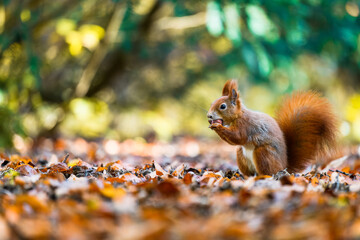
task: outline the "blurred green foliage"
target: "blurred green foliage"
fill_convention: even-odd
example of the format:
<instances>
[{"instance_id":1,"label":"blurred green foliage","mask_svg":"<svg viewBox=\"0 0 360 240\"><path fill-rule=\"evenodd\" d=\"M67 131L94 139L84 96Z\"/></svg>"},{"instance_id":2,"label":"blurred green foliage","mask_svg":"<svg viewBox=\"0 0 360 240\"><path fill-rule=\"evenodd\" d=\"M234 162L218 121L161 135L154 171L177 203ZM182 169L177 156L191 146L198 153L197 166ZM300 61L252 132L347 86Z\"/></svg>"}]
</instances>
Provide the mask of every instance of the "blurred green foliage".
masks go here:
<instances>
[{"instance_id":1,"label":"blurred green foliage","mask_svg":"<svg viewBox=\"0 0 360 240\"><path fill-rule=\"evenodd\" d=\"M14 134L21 134L23 129L31 137L64 135L68 136L105 137L120 139L139 136L150 138L156 134L160 139L168 140L175 135L187 134L196 135L212 135L207 128L205 113L211 102L220 95L223 83L230 78L238 78L242 97L248 106L271 114L281 96L294 90L315 89L323 92L334 104L343 120L341 130L348 139L360 141L360 22L358 1L336 0L272 1L258 0L236 1L202 1L146 0L112 1L84 0L80 1L6 0L0 4L0 85L1 128L0 145L7 148ZM20 119L15 127L6 127L15 118Z\"/></svg>"}]
</instances>

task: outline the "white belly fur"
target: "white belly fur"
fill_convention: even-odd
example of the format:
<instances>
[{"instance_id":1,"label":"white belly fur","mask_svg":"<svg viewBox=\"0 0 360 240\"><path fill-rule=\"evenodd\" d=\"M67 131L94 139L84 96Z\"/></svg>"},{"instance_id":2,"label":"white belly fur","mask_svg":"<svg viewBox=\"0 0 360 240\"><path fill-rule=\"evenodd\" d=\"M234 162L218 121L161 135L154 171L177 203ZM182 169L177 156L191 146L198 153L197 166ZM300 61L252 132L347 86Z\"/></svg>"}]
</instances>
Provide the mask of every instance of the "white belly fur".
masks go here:
<instances>
[{"instance_id":1,"label":"white belly fur","mask_svg":"<svg viewBox=\"0 0 360 240\"><path fill-rule=\"evenodd\" d=\"M256 168L255 167L253 154L254 150L254 146L252 145L248 145L246 146L242 146L243 154L245 157L247 161L247 165L248 165L251 171L256 172Z\"/></svg>"}]
</instances>

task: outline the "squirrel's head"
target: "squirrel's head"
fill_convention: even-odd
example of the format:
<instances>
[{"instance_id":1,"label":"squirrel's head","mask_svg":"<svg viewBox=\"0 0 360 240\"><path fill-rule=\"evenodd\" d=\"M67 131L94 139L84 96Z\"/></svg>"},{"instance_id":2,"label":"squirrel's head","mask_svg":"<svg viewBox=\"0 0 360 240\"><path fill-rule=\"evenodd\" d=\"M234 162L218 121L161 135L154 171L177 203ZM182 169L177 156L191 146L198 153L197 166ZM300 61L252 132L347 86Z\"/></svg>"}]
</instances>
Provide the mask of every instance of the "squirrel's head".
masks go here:
<instances>
[{"instance_id":1,"label":"squirrel's head","mask_svg":"<svg viewBox=\"0 0 360 240\"><path fill-rule=\"evenodd\" d=\"M240 117L241 111L241 103L239 97L239 93L237 89L237 84L236 80L228 80L224 86L222 93L222 96L213 102L207 114L208 120L210 124L216 123L220 123L224 126L229 125L236 119Z\"/></svg>"}]
</instances>

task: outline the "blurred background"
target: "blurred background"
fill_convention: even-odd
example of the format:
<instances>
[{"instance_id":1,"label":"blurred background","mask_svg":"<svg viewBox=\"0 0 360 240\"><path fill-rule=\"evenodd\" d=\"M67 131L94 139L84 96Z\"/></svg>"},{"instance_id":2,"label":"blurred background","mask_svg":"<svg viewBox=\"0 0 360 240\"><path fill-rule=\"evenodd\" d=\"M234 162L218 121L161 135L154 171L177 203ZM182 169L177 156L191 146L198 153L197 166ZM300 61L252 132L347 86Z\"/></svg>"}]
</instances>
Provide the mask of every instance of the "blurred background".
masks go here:
<instances>
[{"instance_id":1,"label":"blurred background","mask_svg":"<svg viewBox=\"0 0 360 240\"><path fill-rule=\"evenodd\" d=\"M242 99L249 108L272 114L282 96L296 90L314 89L320 91L331 101L342 120L341 132L346 143L360 143L360 32L359 1L335 0L282 0L210 1L140 0L118 1L102 0L56 1L34 0L3 0L0 6L0 148L9 148L18 141L28 143L43 137L57 137L94 139L103 138L122 141L128 137L150 142L155 140L170 141L176 136L186 136L218 138L208 127L206 112L212 101L220 96L223 85L227 79L234 78L238 79Z\"/></svg>"}]
</instances>

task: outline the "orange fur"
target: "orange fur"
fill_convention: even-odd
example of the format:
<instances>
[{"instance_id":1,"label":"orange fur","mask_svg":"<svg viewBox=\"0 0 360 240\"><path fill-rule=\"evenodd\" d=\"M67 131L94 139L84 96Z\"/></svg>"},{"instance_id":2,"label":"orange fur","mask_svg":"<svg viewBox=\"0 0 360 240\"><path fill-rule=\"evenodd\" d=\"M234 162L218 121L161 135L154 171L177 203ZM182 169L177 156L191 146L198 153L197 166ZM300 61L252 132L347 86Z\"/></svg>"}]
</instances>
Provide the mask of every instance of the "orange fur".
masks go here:
<instances>
[{"instance_id":1,"label":"orange fur","mask_svg":"<svg viewBox=\"0 0 360 240\"><path fill-rule=\"evenodd\" d=\"M289 172L297 172L302 170L310 163L314 161L317 157L329 155L335 145L337 133L337 119L333 112L329 103L326 99L322 98L315 92L306 92L296 93L284 100L277 113L276 120L266 114L249 110L241 103L235 80L228 80L225 85L221 97L213 102L208 112L208 118L210 123L209 127L213 130L225 141L232 145L240 145L237 151L237 160L239 168L245 175L262 174L270 175L287 168Z\"/></svg>"},{"instance_id":2,"label":"orange fur","mask_svg":"<svg viewBox=\"0 0 360 240\"><path fill-rule=\"evenodd\" d=\"M338 131L337 130L338 121L337 118L333 112L331 104L324 98L320 97L318 93L310 91L308 92L298 92L286 98L281 105L276 114L276 119L286 139L288 164L289 171L294 172L301 171L310 163L315 161L317 157L328 155L329 151L333 151L336 141Z\"/></svg>"}]
</instances>

